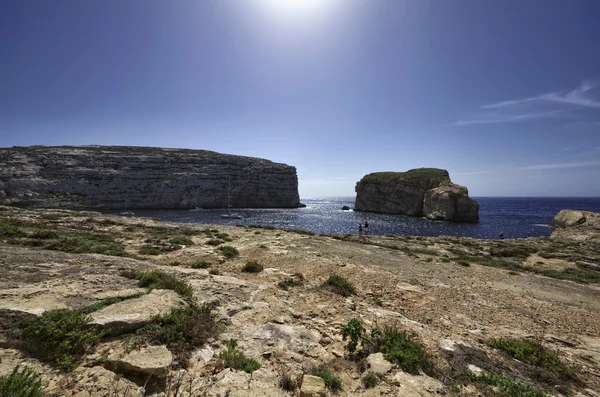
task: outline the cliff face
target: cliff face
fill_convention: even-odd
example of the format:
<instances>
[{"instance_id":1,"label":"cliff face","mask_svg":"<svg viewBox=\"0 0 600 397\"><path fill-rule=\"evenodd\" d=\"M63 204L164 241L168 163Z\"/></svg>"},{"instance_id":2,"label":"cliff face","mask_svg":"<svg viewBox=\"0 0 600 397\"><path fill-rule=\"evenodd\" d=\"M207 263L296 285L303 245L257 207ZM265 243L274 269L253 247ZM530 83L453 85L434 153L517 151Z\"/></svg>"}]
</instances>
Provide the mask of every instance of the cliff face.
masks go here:
<instances>
[{"instance_id":1,"label":"cliff face","mask_svg":"<svg viewBox=\"0 0 600 397\"><path fill-rule=\"evenodd\" d=\"M551 222L551 226L556 230L552 233L551 238L564 238L583 241L591 241L600 242L600 213L566 209L560 211Z\"/></svg>"},{"instance_id":2,"label":"cliff face","mask_svg":"<svg viewBox=\"0 0 600 397\"><path fill-rule=\"evenodd\" d=\"M468 197L468 192L466 188L452 183L446 170L430 168L423 168L410 170L406 172L389 172L373 173L365 176L357 183L356 188L357 197L354 210L358 211L415 216L425 216L430 219L443 220L459 222L477 222L479 206L476 202Z\"/></svg>"},{"instance_id":3,"label":"cliff face","mask_svg":"<svg viewBox=\"0 0 600 397\"><path fill-rule=\"evenodd\" d=\"M134 147L89 146L73 147L16 147L8 149L0 149L0 204L37 207L109 209L124 208L127 202L129 209L185 209L196 206L204 208L227 208L229 186L231 186L231 206L241 208L293 208L299 205L298 185L295 167L256 158L222 154L208 151L196 150Z\"/></svg>"}]
</instances>

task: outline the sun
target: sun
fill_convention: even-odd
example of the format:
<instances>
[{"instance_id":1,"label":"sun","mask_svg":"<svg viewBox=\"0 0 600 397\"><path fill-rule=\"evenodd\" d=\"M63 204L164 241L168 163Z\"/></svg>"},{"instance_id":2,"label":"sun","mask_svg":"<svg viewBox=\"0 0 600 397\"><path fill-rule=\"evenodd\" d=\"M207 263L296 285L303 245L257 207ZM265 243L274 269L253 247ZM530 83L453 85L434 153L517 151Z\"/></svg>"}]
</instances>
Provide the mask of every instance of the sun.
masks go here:
<instances>
[{"instance_id":1,"label":"sun","mask_svg":"<svg viewBox=\"0 0 600 397\"><path fill-rule=\"evenodd\" d=\"M328 11L337 0L259 0L260 2L266 10L277 15L287 17L301 18L322 16L327 11Z\"/></svg>"}]
</instances>

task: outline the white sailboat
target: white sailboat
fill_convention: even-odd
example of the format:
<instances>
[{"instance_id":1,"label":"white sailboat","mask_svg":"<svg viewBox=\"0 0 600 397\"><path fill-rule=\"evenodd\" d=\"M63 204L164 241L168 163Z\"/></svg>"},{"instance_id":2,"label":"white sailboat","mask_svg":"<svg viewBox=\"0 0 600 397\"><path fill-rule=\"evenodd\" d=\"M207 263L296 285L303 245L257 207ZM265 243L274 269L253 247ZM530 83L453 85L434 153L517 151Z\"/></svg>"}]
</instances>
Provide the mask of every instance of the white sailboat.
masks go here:
<instances>
[{"instance_id":1,"label":"white sailboat","mask_svg":"<svg viewBox=\"0 0 600 397\"><path fill-rule=\"evenodd\" d=\"M237 214L232 214L231 211L231 182L229 177L228 190L228 212L227 214L223 214L222 213L221 218L232 219L240 219L244 218L241 215Z\"/></svg>"},{"instance_id":2,"label":"white sailboat","mask_svg":"<svg viewBox=\"0 0 600 397\"><path fill-rule=\"evenodd\" d=\"M125 211L121 212L120 215L125 216L133 216L136 214L133 212L128 210L128 195L126 198L125 209Z\"/></svg>"},{"instance_id":3,"label":"white sailboat","mask_svg":"<svg viewBox=\"0 0 600 397\"><path fill-rule=\"evenodd\" d=\"M196 205L195 207L190 209L191 212L196 212L204 210L202 208L198 206L198 192L196 192Z\"/></svg>"}]
</instances>

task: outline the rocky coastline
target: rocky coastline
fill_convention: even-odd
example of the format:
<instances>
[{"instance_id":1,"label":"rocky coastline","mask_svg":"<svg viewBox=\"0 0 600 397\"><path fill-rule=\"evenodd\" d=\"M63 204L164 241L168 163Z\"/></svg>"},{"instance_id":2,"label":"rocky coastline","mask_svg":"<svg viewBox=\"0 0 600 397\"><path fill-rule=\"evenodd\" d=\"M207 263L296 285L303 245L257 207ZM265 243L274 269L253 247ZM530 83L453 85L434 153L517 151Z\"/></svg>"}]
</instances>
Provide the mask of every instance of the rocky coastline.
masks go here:
<instances>
[{"instance_id":1,"label":"rocky coastline","mask_svg":"<svg viewBox=\"0 0 600 397\"><path fill-rule=\"evenodd\" d=\"M595 397L600 391L600 318L589 314L600 312L600 247L596 241L577 241L560 237L496 240L444 237L342 236L278 230L272 228L168 223L145 218L108 216L94 212L0 207L0 387L18 365L35 373L46 396L293 396L366 396L399 395L408 397L506 395ZM60 351L61 342L74 334L88 341L80 350ZM546 357L542 362L517 355L513 348L534 348ZM67 334L59 324L65 319L83 319L81 323L71 322ZM33 330L43 333L52 328L53 338L40 339Z\"/></svg>"}]
</instances>

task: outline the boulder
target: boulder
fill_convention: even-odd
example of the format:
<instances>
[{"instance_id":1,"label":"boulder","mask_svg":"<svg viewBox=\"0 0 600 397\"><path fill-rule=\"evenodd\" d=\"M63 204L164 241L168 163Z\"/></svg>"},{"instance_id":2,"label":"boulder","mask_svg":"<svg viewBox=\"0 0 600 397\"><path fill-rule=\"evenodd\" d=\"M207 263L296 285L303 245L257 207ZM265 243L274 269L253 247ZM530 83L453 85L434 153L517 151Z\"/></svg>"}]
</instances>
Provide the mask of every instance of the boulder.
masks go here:
<instances>
[{"instance_id":1,"label":"boulder","mask_svg":"<svg viewBox=\"0 0 600 397\"><path fill-rule=\"evenodd\" d=\"M371 371L377 374L381 375L385 374L391 370L393 366L390 362L385 359L382 353L376 353L368 356L366 360L368 364Z\"/></svg>"},{"instance_id":2,"label":"boulder","mask_svg":"<svg viewBox=\"0 0 600 397\"><path fill-rule=\"evenodd\" d=\"M440 220L457 222L474 223L478 222L479 218L478 214L479 208L479 204L474 200L468 197L468 191L466 187L447 182L436 188L430 190L425 194L423 210L423 214L427 219L434 220Z\"/></svg>"},{"instance_id":3,"label":"boulder","mask_svg":"<svg viewBox=\"0 0 600 397\"><path fill-rule=\"evenodd\" d=\"M559 228L563 228L575 226L580 225L586 222L586 217L585 212L567 209L563 209L553 219L550 224L552 227Z\"/></svg>"},{"instance_id":4,"label":"boulder","mask_svg":"<svg viewBox=\"0 0 600 397\"><path fill-rule=\"evenodd\" d=\"M101 396L114 396L141 397L145 396L144 388L137 385L133 382L126 379L102 367L94 367L90 368L82 367L78 367L71 375L75 387L69 391L69 396L78 397ZM61 386L60 390L56 390L56 394L54 390L47 390L53 395L66 395L66 391Z\"/></svg>"},{"instance_id":5,"label":"boulder","mask_svg":"<svg viewBox=\"0 0 600 397\"><path fill-rule=\"evenodd\" d=\"M581 211L565 209L560 211L550 223L555 229L550 238L557 238L570 239L580 241L593 241L600 242L600 213L587 211Z\"/></svg>"},{"instance_id":6,"label":"boulder","mask_svg":"<svg viewBox=\"0 0 600 397\"><path fill-rule=\"evenodd\" d=\"M413 375L403 372L398 372L392 377L391 384L400 387L400 395L407 397L430 397L433 395L445 395L447 392L444 385L437 380L424 374L420 375Z\"/></svg>"},{"instance_id":7,"label":"boulder","mask_svg":"<svg viewBox=\"0 0 600 397\"><path fill-rule=\"evenodd\" d=\"M326 395L327 391L325 384L322 378L316 376L310 375L303 375L302 385L300 391L300 397L318 397Z\"/></svg>"},{"instance_id":8,"label":"boulder","mask_svg":"<svg viewBox=\"0 0 600 397\"><path fill-rule=\"evenodd\" d=\"M184 304L181 298L176 292L169 290L161 290L157 289L152 291L148 294L138 298L131 299L111 305L98 311L91 313L91 324L109 329L113 332L120 332L132 330L139 328L151 321L153 316L168 313L171 309L176 308Z\"/></svg>"},{"instance_id":9,"label":"boulder","mask_svg":"<svg viewBox=\"0 0 600 397\"><path fill-rule=\"evenodd\" d=\"M151 375L160 378L165 378L169 371L170 367L173 363L173 354L164 346L152 346L136 351L134 351L123 356L109 357L105 364L109 366L116 366L118 371L126 374L147 375Z\"/></svg>"},{"instance_id":10,"label":"boulder","mask_svg":"<svg viewBox=\"0 0 600 397\"><path fill-rule=\"evenodd\" d=\"M350 207L345 205L342 207L342 210L347 211L351 210L350 209Z\"/></svg>"}]
</instances>

